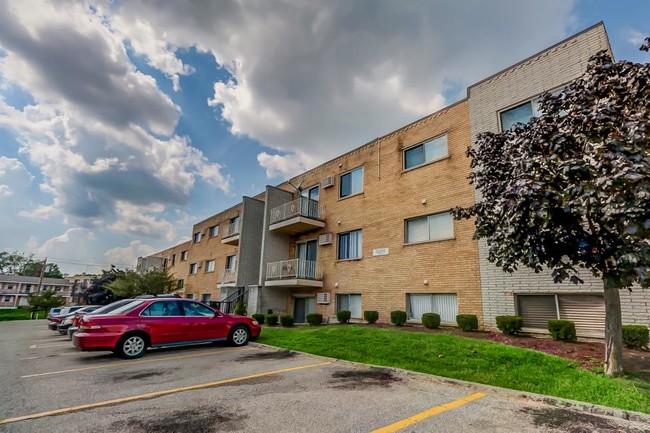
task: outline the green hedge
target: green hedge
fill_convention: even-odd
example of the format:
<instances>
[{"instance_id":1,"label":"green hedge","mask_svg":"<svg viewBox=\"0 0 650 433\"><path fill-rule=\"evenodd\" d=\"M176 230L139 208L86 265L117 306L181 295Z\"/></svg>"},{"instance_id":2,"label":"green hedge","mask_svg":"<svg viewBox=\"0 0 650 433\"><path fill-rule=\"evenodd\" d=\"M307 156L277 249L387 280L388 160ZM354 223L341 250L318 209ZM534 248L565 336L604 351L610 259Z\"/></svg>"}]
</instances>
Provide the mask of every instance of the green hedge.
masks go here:
<instances>
[{"instance_id":1,"label":"green hedge","mask_svg":"<svg viewBox=\"0 0 650 433\"><path fill-rule=\"evenodd\" d=\"M514 335L518 334L523 326L523 321L522 317L518 316L497 316L496 319L497 328L504 334L510 335Z\"/></svg>"},{"instance_id":2,"label":"green hedge","mask_svg":"<svg viewBox=\"0 0 650 433\"><path fill-rule=\"evenodd\" d=\"M309 325L316 326L318 326L322 324L323 320L323 315L318 313L311 313L306 316L306 320Z\"/></svg>"},{"instance_id":3,"label":"green hedge","mask_svg":"<svg viewBox=\"0 0 650 433\"><path fill-rule=\"evenodd\" d=\"M433 329L438 328L441 322L441 319L439 314L435 313L424 313L422 316L422 323L425 327L429 329Z\"/></svg>"},{"instance_id":4,"label":"green hedge","mask_svg":"<svg viewBox=\"0 0 650 433\"><path fill-rule=\"evenodd\" d=\"M283 328L284 327L293 327L294 325L294 318L292 315L288 314L282 314L280 317L280 322Z\"/></svg>"},{"instance_id":5,"label":"green hedge","mask_svg":"<svg viewBox=\"0 0 650 433\"><path fill-rule=\"evenodd\" d=\"M474 331L478 330L478 319L476 315L470 314L461 314L456 316L456 320L459 328L464 331Z\"/></svg>"},{"instance_id":6,"label":"green hedge","mask_svg":"<svg viewBox=\"0 0 650 433\"><path fill-rule=\"evenodd\" d=\"M637 349L647 348L649 343L650 338L649 331L648 327L641 325L626 325L622 327L622 332L623 342L626 346Z\"/></svg>"},{"instance_id":7,"label":"green hedge","mask_svg":"<svg viewBox=\"0 0 650 433\"><path fill-rule=\"evenodd\" d=\"M265 323L265 315L260 313L257 313L252 315L252 318L258 322L261 325Z\"/></svg>"},{"instance_id":8,"label":"green hedge","mask_svg":"<svg viewBox=\"0 0 650 433\"><path fill-rule=\"evenodd\" d=\"M278 315L274 314L267 314L265 317L265 323L270 326L276 326L278 323Z\"/></svg>"},{"instance_id":9,"label":"green hedge","mask_svg":"<svg viewBox=\"0 0 650 433\"><path fill-rule=\"evenodd\" d=\"M351 316L351 311L346 310L342 310L337 312L337 319L339 323L349 323Z\"/></svg>"},{"instance_id":10,"label":"green hedge","mask_svg":"<svg viewBox=\"0 0 650 433\"><path fill-rule=\"evenodd\" d=\"M368 323L373 324L377 322L379 317L379 313L376 311L364 311L364 318Z\"/></svg>"},{"instance_id":11,"label":"green hedge","mask_svg":"<svg viewBox=\"0 0 650 433\"><path fill-rule=\"evenodd\" d=\"M407 315L405 311L397 310L393 311L391 311L391 323L397 326L402 326L406 323L407 319Z\"/></svg>"},{"instance_id":12,"label":"green hedge","mask_svg":"<svg viewBox=\"0 0 650 433\"><path fill-rule=\"evenodd\" d=\"M562 340L571 342L575 342L577 340L575 324L573 321L563 320L548 320L548 329L553 339L558 340Z\"/></svg>"}]
</instances>

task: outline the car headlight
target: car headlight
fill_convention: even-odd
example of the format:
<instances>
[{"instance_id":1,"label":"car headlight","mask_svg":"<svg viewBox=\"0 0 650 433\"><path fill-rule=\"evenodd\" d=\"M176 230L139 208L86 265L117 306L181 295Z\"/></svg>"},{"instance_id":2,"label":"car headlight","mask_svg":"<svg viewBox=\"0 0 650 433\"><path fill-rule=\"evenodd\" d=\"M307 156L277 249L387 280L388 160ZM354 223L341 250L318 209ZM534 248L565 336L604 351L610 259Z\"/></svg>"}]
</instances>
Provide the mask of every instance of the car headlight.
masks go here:
<instances>
[{"instance_id":1,"label":"car headlight","mask_svg":"<svg viewBox=\"0 0 650 433\"><path fill-rule=\"evenodd\" d=\"M63 321L63 324L70 324L74 321L74 317L70 317L72 318L68 318Z\"/></svg>"},{"instance_id":2,"label":"car headlight","mask_svg":"<svg viewBox=\"0 0 650 433\"><path fill-rule=\"evenodd\" d=\"M254 320L252 321L253 325L259 325L258 321L256 320Z\"/></svg>"}]
</instances>

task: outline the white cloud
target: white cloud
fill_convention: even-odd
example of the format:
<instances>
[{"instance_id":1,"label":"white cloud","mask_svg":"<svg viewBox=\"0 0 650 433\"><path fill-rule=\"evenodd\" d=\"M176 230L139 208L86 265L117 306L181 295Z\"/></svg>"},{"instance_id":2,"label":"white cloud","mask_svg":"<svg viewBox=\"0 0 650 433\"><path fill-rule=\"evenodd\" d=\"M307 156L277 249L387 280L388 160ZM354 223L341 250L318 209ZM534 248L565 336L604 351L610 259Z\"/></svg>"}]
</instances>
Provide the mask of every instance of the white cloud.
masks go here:
<instances>
[{"instance_id":1,"label":"white cloud","mask_svg":"<svg viewBox=\"0 0 650 433\"><path fill-rule=\"evenodd\" d=\"M116 247L106 251L104 255L109 262L115 264L133 264L130 266L135 267L138 257L142 257L147 256L155 252L155 250L153 246L147 244L143 244L140 240L134 240L126 247Z\"/></svg>"},{"instance_id":2,"label":"white cloud","mask_svg":"<svg viewBox=\"0 0 650 433\"><path fill-rule=\"evenodd\" d=\"M8 185L0 184L0 197L9 197L14 195L14 192Z\"/></svg>"},{"instance_id":3,"label":"white cloud","mask_svg":"<svg viewBox=\"0 0 650 433\"><path fill-rule=\"evenodd\" d=\"M628 42L633 45L637 48L641 46L644 43L645 39L648 35L636 30L629 30L628 33Z\"/></svg>"},{"instance_id":4,"label":"white cloud","mask_svg":"<svg viewBox=\"0 0 650 433\"><path fill-rule=\"evenodd\" d=\"M22 162L17 159L0 156L0 197L7 197L15 195L15 193L25 190L32 182L35 178L27 169Z\"/></svg>"},{"instance_id":5,"label":"white cloud","mask_svg":"<svg viewBox=\"0 0 650 433\"><path fill-rule=\"evenodd\" d=\"M166 2L164 8L152 0L132 0L122 3L111 15L112 26L148 59L161 58L161 70L169 75L177 74L180 67L176 49L192 47L213 54L217 62L232 74L232 81L215 83L210 105L220 107L222 119L229 123L232 134L248 136L279 152L282 156L260 153L258 160L272 178L299 171L304 163L316 164L373 139L451 102L444 97L448 92L456 98L461 88L564 37L572 24L573 1L554 0L545 2L509 0L482 2L412 1L408 2L351 0L343 2L267 1L233 2Z\"/></svg>"},{"instance_id":6,"label":"white cloud","mask_svg":"<svg viewBox=\"0 0 650 433\"><path fill-rule=\"evenodd\" d=\"M66 251L66 256L71 257L78 256L83 259L83 252L87 250L87 246L85 244L93 242L96 239L94 233L82 228L72 228L67 230L62 234L51 238L46 241L40 246L36 237L31 236L26 243L27 248L37 256L62 256L62 251Z\"/></svg>"},{"instance_id":7,"label":"white cloud","mask_svg":"<svg viewBox=\"0 0 650 433\"><path fill-rule=\"evenodd\" d=\"M170 242L176 239L177 234L176 223L171 223L163 219L156 218L155 214L162 212L163 208L160 206L146 206L148 207L135 206L126 202L118 202L116 208L118 219L108 227L110 230L137 235L164 239Z\"/></svg>"}]
</instances>

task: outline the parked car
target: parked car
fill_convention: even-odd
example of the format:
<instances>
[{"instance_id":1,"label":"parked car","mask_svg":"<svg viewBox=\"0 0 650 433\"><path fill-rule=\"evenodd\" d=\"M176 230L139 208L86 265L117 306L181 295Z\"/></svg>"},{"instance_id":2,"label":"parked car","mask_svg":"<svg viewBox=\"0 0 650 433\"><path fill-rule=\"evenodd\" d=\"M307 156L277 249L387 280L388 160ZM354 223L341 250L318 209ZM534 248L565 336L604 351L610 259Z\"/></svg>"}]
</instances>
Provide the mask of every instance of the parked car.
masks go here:
<instances>
[{"instance_id":1,"label":"parked car","mask_svg":"<svg viewBox=\"0 0 650 433\"><path fill-rule=\"evenodd\" d=\"M64 307L54 307L56 308L51 308L46 316L46 319L50 320L52 317L58 315L63 308Z\"/></svg>"},{"instance_id":2,"label":"parked car","mask_svg":"<svg viewBox=\"0 0 650 433\"><path fill-rule=\"evenodd\" d=\"M87 314L93 315L98 314L107 314L117 309L134 301L134 299L130 298L129 299L119 300L101 307ZM72 335L78 330L79 324L82 318L86 314L76 314L73 322L71 326L67 330L68 339L72 341Z\"/></svg>"},{"instance_id":3,"label":"parked car","mask_svg":"<svg viewBox=\"0 0 650 433\"><path fill-rule=\"evenodd\" d=\"M72 306L66 307L61 309L57 315L53 316L48 320L50 320L48 324L48 329L56 331L59 324L67 317L74 312L84 307L85 306Z\"/></svg>"},{"instance_id":4,"label":"parked car","mask_svg":"<svg viewBox=\"0 0 650 433\"><path fill-rule=\"evenodd\" d=\"M81 318L79 329L73 336L74 345L82 351L111 351L124 358L129 359L141 357L149 347L173 346L222 341L226 341L235 346L243 346L260 335L261 328L257 321L244 316L227 315L198 302L187 299L151 298L137 300L107 314L86 315Z\"/></svg>"},{"instance_id":5,"label":"parked car","mask_svg":"<svg viewBox=\"0 0 650 433\"><path fill-rule=\"evenodd\" d=\"M80 316L84 314L90 313L96 310L102 306L96 305L91 305L89 306L85 306L71 313L61 320L57 327L58 332L62 335L67 335L67 331L73 324L75 319Z\"/></svg>"}]
</instances>

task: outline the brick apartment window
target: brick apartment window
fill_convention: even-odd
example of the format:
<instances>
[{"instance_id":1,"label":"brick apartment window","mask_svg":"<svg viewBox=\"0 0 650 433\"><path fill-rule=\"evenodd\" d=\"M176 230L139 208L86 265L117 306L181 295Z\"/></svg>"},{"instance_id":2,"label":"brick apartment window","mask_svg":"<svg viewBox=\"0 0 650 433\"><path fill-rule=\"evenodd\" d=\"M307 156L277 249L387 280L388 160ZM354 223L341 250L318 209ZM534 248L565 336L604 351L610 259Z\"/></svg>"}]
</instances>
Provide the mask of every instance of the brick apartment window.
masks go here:
<instances>
[{"instance_id":1,"label":"brick apartment window","mask_svg":"<svg viewBox=\"0 0 650 433\"><path fill-rule=\"evenodd\" d=\"M409 319L421 320L423 314L428 313L436 313L440 315L442 322L455 323L458 312L457 299L457 294L407 294L407 310Z\"/></svg>"},{"instance_id":2,"label":"brick apartment window","mask_svg":"<svg viewBox=\"0 0 650 433\"><path fill-rule=\"evenodd\" d=\"M538 117L541 115L540 106L540 97L537 97L516 106L500 112L501 130L504 131L511 129L515 125L519 123L526 124L534 117ZM557 95L563 91L564 87L552 91L552 95Z\"/></svg>"},{"instance_id":3,"label":"brick apartment window","mask_svg":"<svg viewBox=\"0 0 650 433\"><path fill-rule=\"evenodd\" d=\"M193 300L194 298L194 294L192 293L187 294L185 295L186 299L190 299Z\"/></svg>"},{"instance_id":4,"label":"brick apartment window","mask_svg":"<svg viewBox=\"0 0 650 433\"><path fill-rule=\"evenodd\" d=\"M164 260L163 258L163 263L162 265L163 269L166 269L168 264L168 261L166 257Z\"/></svg>"},{"instance_id":5,"label":"brick apartment window","mask_svg":"<svg viewBox=\"0 0 650 433\"><path fill-rule=\"evenodd\" d=\"M337 260L358 259L362 257L362 230L357 230L338 234L337 251Z\"/></svg>"},{"instance_id":6,"label":"brick apartment window","mask_svg":"<svg viewBox=\"0 0 650 433\"><path fill-rule=\"evenodd\" d=\"M237 260L237 256L236 255L226 256L226 271L233 272L235 271L236 267Z\"/></svg>"},{"instance_id":7,"label":"brick apartment window","mask_svg":"<svg viewBox=\"0 0 650 433\"><path fill-rule=\"evenodd\" d=\"M349 172L340 175L339 190L339 197L342 198L346 197L363 192L363 167L359 167Z\"/></svg>"},{"instance_id":8,"label":"brick apartment window","mask_svg":"<svg viewBox=\"0 0 650 433\"><path fill-rule=\"evenodd\" d=\"M202 302L208 304L211 300L211 294L202 294L201 299Z\"/></svg>"},{"instance_id":9,"label":"brick apartment window","mask_svg":"<svg viewBox=\"0 0 650 433\"><path fill-rule=\"evenodd\" d=\"M448 155L447 133L433 138L426 142L414 146L404 150L404 169L409 169L433 161L444 158Z\"/></svg>"},{"instance_id":10,"label":"brick apartment window","mask_svg":"<svg viewBox=\"0 0 650 433\"><path fill-rule=\"evenodd\" d=\"M218 234L219 230L219 226L217 225L216 225L209 228L209 237L216 237Z\"/></svg>"},{"instance_id":11,"label":"brick apartment window","mask_svg":"<svg viewBox=\"0 0 650 433\"><path fill-rule=\"evenodd\" d=\"M171 266L174 266L175 264L176 258L176 254L173 254L171 260Z\"/></svg>"},{"instance_id":12,"label":"brick apartment window","mask_svg":"<svg viewBox=\"0 0 650 433\"><path fill-rule=\"evenodd\" d=\"M215 260L210 260L206 262L205 272L207 273L210 272L214 272L215 268Z\"/></svg>"},{"instance_id":13,"label":"brick apartment window","mask_svg":"<svg viewBox=\"0 0 650 433\"><path fill-rule=\"evenodd\" d=\"M182 261L186 261L188 257L188 251L186 250L187 251L182 251L181 253L180 260Z\"/></svg>"},{"instance_id":14,"label":"brick apartment window","mask_svg":"<svg viewBox=\"0 0 650 433\"><path fill-rule=\"evenodd\" d=\"M199 243L201 240L201 232L197 232L193 234L193 242L195 243Z\"/></svg>"},{"instance_id":15,"label":"brick apartment window","mask_svg":"<svg viewBox=\"0 0 650 433\"><path fill-rule=\"evenodd\" d=\"M351 312L351 316L357 318L362 318L362 312L361 308L362 304L361 301L362 299L361 294L336 294L337 307L337 311L341 311L346 310Z\"/></svg>"},{"instance_id":16,"label":"brick apartment window","mask_svg":"<svg viewBox=\"0 0 650 433\"><path fill-rule=\"evenodd\" d=\"M197 263L193 263L189 265L191 266L190 267L189 272L192 275L197 274L198 269L198 265Z\"/></svg>"},{"instance_id":17,"label":"brick apartment window","mask_svg":"<svg viewBox=\"0 0 650 433\"><path fill-rule=\"evenodd\" d=\"M4 298L4 302L6 303L11 302L12 298L8 296L5 296Z\"/></svg>"},{"instance_id":18,"label":"brick apartment window","mask_svg":"<svg viewBox=\"0 0 650 433\"><path fill-rule=\"evenodd\" d=\"M406 232L405 237L406 243L411 243L449 239L454 238L453 219L449 212L420 217L408 220L406 220Z\"/></svg>"},{"instance_id":19,"label":"brick apartment window","mask_svg":"<svg viewBox=\"0 0 650 433\"><path fill-rule=\"evenodd\" d=\"M182 279L178 279L177 282L177 288L180 289L184 287L184 280Z\"/></svg>"}]
</instances>

